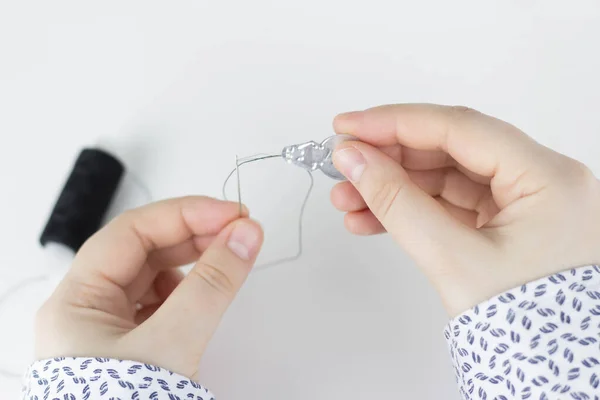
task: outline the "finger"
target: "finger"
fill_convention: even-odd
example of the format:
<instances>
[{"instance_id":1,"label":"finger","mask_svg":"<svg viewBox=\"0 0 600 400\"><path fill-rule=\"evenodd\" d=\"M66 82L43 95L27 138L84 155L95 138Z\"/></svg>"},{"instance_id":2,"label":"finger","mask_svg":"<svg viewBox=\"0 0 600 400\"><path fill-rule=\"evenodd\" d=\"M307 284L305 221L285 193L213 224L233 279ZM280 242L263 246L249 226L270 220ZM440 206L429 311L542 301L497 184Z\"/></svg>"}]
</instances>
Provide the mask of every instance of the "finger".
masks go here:
<instances>
[{"instance_id":1,"label":"finger","mask_svg":"<svg viewBox=\"0 0 600 400\"><path fill-rule=\"evenodd\" d=\"M380 147L380 150L391 158L395 160L400 164L405 156L404 154L406 149L404 149L401 145L395 144L396 145L388 146L384 146Z\"/></svg>"},{"instance_id":2,"label":"finger","mask_svg":"<svg viewBox=\"0 0 600 400\"><path fill-rule=\"evenodd\" d=\"M161 304L159 303L155 303L145 306L138 310L134 318L134 322L138 325L140 325L146 321L148 319L160 308Z\"/></svg>"},{"instance_id":3,"label":"finger","mask_svg":"<svg viewBox=\"0 0 600 400\"><path fill-rule=\"evenodd\" d=\"M160 302L160 299L158 295L154 286L155 285L151 285L148 289L135 303L145 307L146 306L158 303Z\"/></svg>"},{"instance_id":4,"label":"finger","mask_svg":"<svg viewBox=\"0 0 600 400\"><path fill-rule=\"evenodd\" d=\"M480 211L488 200L493 202L490 186L480 184L471 180L461 172L454 168L447 168L429 171L408 171L409 178L429 195L443 198L448 202L456 206L467 210Z\"/></svg>"},{"instance_id":5,"label":"finger","mask_svg":"<svg viewBox=\"0 0 600 400\"><path fill-rule=\"evenodd\" d=\"M476 232L459 223L434 199L412 182L408 174L397 162L370 145L359 142L347 142L339 146L334 153L334 164L352 183L360 193L372 212L391 235L416 259L420 261L431 256L433 252L425 250L447 246L455 251L457 246L472 245L472 240L478 240ZM435 262L424 263L432 266Z\"/></svg>"},{"instance_id":6,"label":"finger","mask_svg":"<svg viewBox=\"0 0 600 400\"><path fill-rule=\"evenodd\" d=\"M339 210L345 212L350 212L363 210L367 207L366 203L360 194L350 182L341 182L333 187L330 195L332 204Z\"/></svg>"},{"instance_id":7,"label":"finger","mask_svg":"<svg viewBox=\"0 0 600 400\"><path fill-rule=\"evenodd\" d=\"M215 235L209 235L205 236L195 236L193 239L196 250L201 254L211 245L216 237Z\"/></svg>"},{"instance_id":8,"label":"finger","mask_svg":"<svg viewBox=\"0 0 600 400\"><path fill-rule=\"evenodd\" d=\"M456 163L454 159L446 152L438 150L424 150L409 148L411 147L402 146L402 150L401 163L404 168L412 170L429 170L455 166Z\"/></svg>"},{"instance_id":9,"label":"finger","mask_svg":"<svg viewBox=\"0 0 600 400\"><path fill-rule=\"evenodd\" d=\"M333 123L337 132L351 134L368 143L378 146L388 146L398 143L404 146L420 150L436 150L446 152L457 162L476 174L494 178L494 185L508 189L498 195L498 201L501 208L514 201L517 196L521 197L539 190L540 180L524 182L524 177L533 174L548 174L546 166L540 169L540 161L548 158L549 150L541 146L515 127L503 121L463 107L450 107L426 104L409 104L377 107L365 111L339 115ZM523 187L518 190L510 190L517 182Z\"/></svg>"},{"instance_id":10,"label":"finger","mask_svg":"<svg viewBox=\"0 0 600 400\"><path fill-rule=\"evenodd\" d=\"M163 270L188 264L196 261L210 244L214 240L214 236L196 236L176 245L150 252L147 262L148 268L142 267L134 281L124 289L128 299L132 302L138 301L148 290L157 277L157 273Z\"/></svg>"},{"instance_id":11,"label":"finger","mask_svg":"<svg viewBox=\"0 0 600 400\"><path fill-rule=\"evenodd\" d=\"M384 233L386 231L382 224L377 219L370 210L366 209L358 212L351 212L346 214L344 222L348 231L354 234L361 235L370 235ZM480 226L478 222L478 214L473 211L463 209L452 204L441 198L436 198L436 201L451 215L460 222L471 228L476 228Z\"/></svg>"},{"instance_id":12,"label":"finger","mask_svg":"<svg viewBox=\"0 0 600 400\"><path fill-rule=\"evenodd\" d=\"M422 171L454 167L460 171L472 180L478 183L489 185L492 177L485 176L472 172L462 165L457 163L449 154L443 151L435 150L421 150L399 145L387 146L379 147L380 150L402 165L405 169L410 170Z\"/></svg>"},{"instance_id":13,"label":"finger","mask_svg":"<svg viewBox=\"0 0 600 400\"><path fill-rule=\"evenodd\" d=\"M168 247L156 250L148 255L148 263L153 270L160 270L180 266L194 262L199 258L202 253L211 244L215 237L213 234L208 236L194 236L181 243Z\"/></svg>"},{"instance_id":14,"label":"finger","mask_svg":"<svg viewBox=\"0 0 600 400\"><path fill-rule=\"evenodd\" d=\"M155 279L148 285L145 293L137 299L133 299L133 302L141 304L143 306L147 306L152 304L161 303L166 299L183 279L184 275L178 268L173 268L162 271L155 272Z\"/></svg>"},{"instance_id":15,"label":"finger","mask_svg":"<svg viewBox=\"0 0 600 400\"><path fill-rule=\"evenodd\" d=\"M458 207L479 212L485 210L490 213L499 212L491 194L490 187L473 181L455 168L440 169L423 171L406 171L411 181L429 195L435 197L441 197ZM332 189L331 196L332 203L338 210L347 212L364 210L368 206L361 195L350 182L343 182L338 184Z\"/></svg>"},{"instance_id":16,"label":"finger","mask_svg":"<svg viewBox=\"0 0 600 400\"><path fill-rule=\"evenodd\" d=\"M160 272L155 282L154 287L159 298L162 301L166 300L183 280L185 278L185 274L180 270L176 268Z\"/></svg>"},{"instance_id":17,"label":"finger","mask_svg":"<svg viewBox=\"0 0 600 400\"><path fill-rule=\"evenodd\" d=\"M201 253L201 250L196 248L194 238L190 238L173 246L167 247L151 252L148 256L148 264L154 272L176 266L180 266L194 261L198 259Z\"/></svg>"},{"instance_id":18,"label":"finger","mask_svg":"<svg viewBox=\"0 0 600 400\"><path fill-rule=\"evenodd\" d=\"M173 360L177 360L178 356L189 358L190 346L194 345L193 354L201 354L205 346L217 327L224 313L245 280L257 256L263 240L262 228L255 222L248 219L240 219L227 226L215 239L196 264L163 305L147 322L151 328L165 332L165 340L183 344L174 348Z\"/></svg>"},{"instance_id":19,"label":"finger","mask_svg":"<svg viewBox=\"0 0 600 400\"><path fill-rule=\"evenodd\" d=\"M490 187L491 183L492 177L484 176L473 172L469 170L465 167L457 163L456 163L454 167L463 174L467 177L474 182Z\"/></svg>"},{"instance_id":20,"label":"finger","mask_svg":"<svg viewBox=\"0 0 600 400\"><path fill-rule=\"evenodd\" d=\"M458 163L446 152L437 150L421 150L394 144L393 146L385 146L378 148L383 152L402 165L405 169L421 171L424 170L431 170L452 167L456 168L472 180L478 183L489 185L492 177L484 176L473 172Z\"/></svg>"},{"instance_id":21,"label":"finger","mask_svg":"<svg viewBox=\"0 0 600 400\"><path fill-rule=\"evenodd\" d=\"M470 228L477 228L478 215L476 212L459 207L449 202L443 198L437 198L438 203L451 215L457 220L463 224Z\"/></svg>"},{"instance_id":22,"label":"finger","mask_svg":"<svg viewBox=\"0 0 600 400\"><path fill-rule=\"evenodd\" d=\"M352 212L345 215L344 221L346 229L351 233L358 235L371 235L380 234L386 232L385 228L383 226L370 210L367 209L362 211Z\"/></svg>"},{"instance_id":23,"label":"finger","mask_svg":"<svg viewBox=\"0 0 600 400\"><path fill-rule=\"evenodd\" d=\"M404 168L412 170L427 170L438 169L448 167L456 167L457 165L456 161L446 152L438 150L427 150L415 149L397 144L390 146L383 146L379 147L380 150L402 165Z\"/></svg>"},{"instance_id":24,"label":"finger","mask_svg":"<svg viewBox=\"0 0 600 400\"><path fill-rule=\"evenodd\" d=\"M154 203L122 214L90 238L82 247L75 259L73 269L95 274L121 287L129 285L135 278L146 261L149 253L156 250L174 246L196 236L214 235L229 223L239 217L238 203L225 202L205 197L185 197Z\"/></svg>"}]
</instances>

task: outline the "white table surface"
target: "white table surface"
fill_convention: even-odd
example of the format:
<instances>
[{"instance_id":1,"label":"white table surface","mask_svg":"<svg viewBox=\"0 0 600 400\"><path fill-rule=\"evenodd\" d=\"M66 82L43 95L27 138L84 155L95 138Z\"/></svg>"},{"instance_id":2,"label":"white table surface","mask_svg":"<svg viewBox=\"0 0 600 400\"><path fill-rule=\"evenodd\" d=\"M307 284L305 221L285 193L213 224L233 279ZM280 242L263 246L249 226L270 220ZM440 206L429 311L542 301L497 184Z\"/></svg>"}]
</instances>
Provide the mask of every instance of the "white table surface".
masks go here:
<instances>
[{"instance_id":1,"label":"white table surface","mask_svg":"<svg viewBox=\"0 0 600 400\"><path fill-rule=\"evenodd\" d=\"M0 293L21 279L46 272L37 238L78 151L102 138L111 140L134 174L150 187L154 199L196 193L218 196L223 179L237 155L277 151L288 144L330 136L332 119L336 113L390 102L430 102L467 105L510 121L546 145L583 161L600 174L600 3L593 1L389 1L307 0L299 2L261 0L228 2L189 1L0 1L0 241ZM330 180L318 175L305 220L305 253L299 261L253 274L224 320L202 362L203 382L222 399L323 399L342 398L458 399L442 332L446 319L438 299L414 265L387 237L355 238L344 232L341 215L328 203ZM269 161L243 170L243 197L266 227L267 237L263 261L294 253L295 222L306 180L301 171ZM0 368L21 373L32 358L32 315L47 287L29 287L0 305ZM17 398L19 380L0 378L0 398Z\"/></svg>"}]
</instances>

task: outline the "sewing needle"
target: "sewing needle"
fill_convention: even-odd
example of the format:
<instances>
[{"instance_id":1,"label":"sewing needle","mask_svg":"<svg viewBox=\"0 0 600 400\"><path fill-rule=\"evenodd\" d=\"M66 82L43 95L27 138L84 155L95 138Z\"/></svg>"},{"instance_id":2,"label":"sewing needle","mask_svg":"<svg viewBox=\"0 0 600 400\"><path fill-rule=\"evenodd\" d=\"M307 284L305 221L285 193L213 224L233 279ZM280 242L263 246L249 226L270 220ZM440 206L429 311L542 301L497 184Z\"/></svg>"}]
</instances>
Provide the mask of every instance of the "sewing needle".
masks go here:
<instances>
[{"instance_id":1,"label":"sewing needle","mask_svg":"<svg viewBox=\"0 0 600 400\"><path fill-rule=\"evenodd\" d=\"M236 157L236 172L237 186L238 194L239 212L239 216L242 217L242 207L241 192L241 188L239 172L239 160L237 154Z\"/></svg>"}]
</instances>

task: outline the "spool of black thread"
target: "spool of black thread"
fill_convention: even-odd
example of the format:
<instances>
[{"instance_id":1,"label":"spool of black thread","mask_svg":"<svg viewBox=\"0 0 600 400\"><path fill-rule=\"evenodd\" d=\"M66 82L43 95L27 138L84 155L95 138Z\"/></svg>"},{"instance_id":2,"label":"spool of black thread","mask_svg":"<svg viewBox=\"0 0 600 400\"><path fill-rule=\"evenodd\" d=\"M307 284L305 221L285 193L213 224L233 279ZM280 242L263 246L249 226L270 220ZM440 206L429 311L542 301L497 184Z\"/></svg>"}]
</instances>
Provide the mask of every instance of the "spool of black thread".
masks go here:
<instances>
[{"instance_id":1,"label":"spool of black thread","mask_svg":"<svg viewBox=\"0 0 600 400\"><path fill-rule=\"evenodd\" d=\"M100 149L84 149L79 155L49 218L40 238L40 243L44 246L49 243L61 244L77 252L84 242L98 230L101 226L103 218L114 196L124 172L124 166L119 160L110 154Z\"/></svg>"}]
</instances>

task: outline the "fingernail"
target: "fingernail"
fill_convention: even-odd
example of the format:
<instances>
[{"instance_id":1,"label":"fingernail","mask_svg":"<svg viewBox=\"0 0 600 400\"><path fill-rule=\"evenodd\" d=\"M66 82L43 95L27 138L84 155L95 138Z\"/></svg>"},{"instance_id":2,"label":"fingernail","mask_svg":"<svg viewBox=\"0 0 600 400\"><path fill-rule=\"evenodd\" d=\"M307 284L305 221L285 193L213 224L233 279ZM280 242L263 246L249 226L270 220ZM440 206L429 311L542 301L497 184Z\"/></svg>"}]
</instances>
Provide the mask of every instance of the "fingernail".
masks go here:
<instances>
[{"instance_id":1,"label":"fingernail","mask_svg":"<svg viewBox=\"0 0 600 400\"><path fill-rule=\"evenodd\" d=\"M259 247L260 241L260 233L258 230L257 226L247 221L239 221L236 225L228 240L227 245L230 250L240 258L247 261L255 257Z\"/></svg>"},{"instance_id":2,"label":"fingernail","mask_svg":"<svg viewBox=\"0 0 600 400\"><path fill-rule=\"evenodd\" d=\"M361 111L354 111L340 114L336 116L334 120L334 124L335 130L339 133L355 133L359 124L362 113Z\"/></svg>"},{"instance_id":3,"label":"fingernail","mask_svg":"<svg viewBox=\"0 0 600 400\"><path fill-rule=\"evenodd\" d=\"M360 151L353 147L348 147L334 152L334 161L336 165L340 170L340 172L346 176L351 182L358 182L366 166L365 160Z\"/></svg>"}]
</instances>

